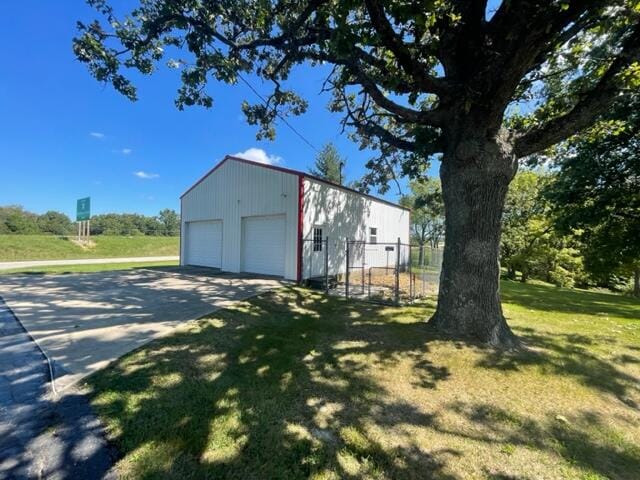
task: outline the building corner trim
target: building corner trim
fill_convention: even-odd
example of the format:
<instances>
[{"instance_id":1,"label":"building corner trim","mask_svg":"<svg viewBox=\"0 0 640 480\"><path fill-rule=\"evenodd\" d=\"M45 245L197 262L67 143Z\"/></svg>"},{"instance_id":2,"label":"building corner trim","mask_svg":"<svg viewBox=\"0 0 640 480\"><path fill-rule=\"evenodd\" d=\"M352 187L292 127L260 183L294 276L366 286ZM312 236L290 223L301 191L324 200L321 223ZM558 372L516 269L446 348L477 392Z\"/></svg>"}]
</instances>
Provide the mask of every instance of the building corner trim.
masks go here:
<instances>
[{"instance_id":1,"label":"building corner trim","mask_svg":"<svg viewBox=\"0 0 640 480\"><path fill-rule=\"evenodd\" d=\"M298 175L298 208L297 231L297 281L302 283L302 267L303 245L303 228L304 206L304 175Z\"/></svg>"}]
</instances>

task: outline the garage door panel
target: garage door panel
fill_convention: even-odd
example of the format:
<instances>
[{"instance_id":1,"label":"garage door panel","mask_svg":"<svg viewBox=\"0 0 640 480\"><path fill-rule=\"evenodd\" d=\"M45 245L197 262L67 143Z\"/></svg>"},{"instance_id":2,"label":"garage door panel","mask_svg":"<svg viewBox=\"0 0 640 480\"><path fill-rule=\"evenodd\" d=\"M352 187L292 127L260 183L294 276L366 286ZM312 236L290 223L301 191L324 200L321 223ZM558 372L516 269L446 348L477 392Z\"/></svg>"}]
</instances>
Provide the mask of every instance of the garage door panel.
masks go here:
<instances>
[{"instance_id":1,"label":"garage door panel","mask_svg":"<svg viewBox=\"0 0 640 480\"><path fill-rule=\"evenodd\" d=\"M202 266L221 268L222 256L222 221L196 221L187 223L186 263L189 265Z\"/></svg>"},{"instance_id":2,"label":"garage door panel","mask_svg":"<svg viewBox=\"0 0 640 480\"><path fill-rule=\"evenodd\" d=\"M284 276L285 252L285 215L276 215L278 216L246 217L242 219L242 270L246 272L270 275Z\"/></svg>"}]
</instances>

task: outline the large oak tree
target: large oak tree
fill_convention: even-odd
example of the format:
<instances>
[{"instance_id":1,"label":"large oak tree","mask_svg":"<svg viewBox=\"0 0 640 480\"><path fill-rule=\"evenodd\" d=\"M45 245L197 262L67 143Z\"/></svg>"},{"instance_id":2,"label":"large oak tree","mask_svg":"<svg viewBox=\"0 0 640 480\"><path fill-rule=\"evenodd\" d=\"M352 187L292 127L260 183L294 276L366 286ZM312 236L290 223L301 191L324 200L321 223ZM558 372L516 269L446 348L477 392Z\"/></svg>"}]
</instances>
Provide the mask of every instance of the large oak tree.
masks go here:
<instances>
[{"instance_id":1,"label":"large oak tree","mask_svg":"<svg viewBox=\"0 0 640 480\"><path fill-rule=\"evenodd\" d=\"M539 152L589 126L614 100L636 85L640 55L640 8L637 0L505 0L488 4L487 0L142 0L136 9L121 16L104 0L88 0L101 12L102 20L80 25L74 44L75 53L97 79L109 83L132 100L137 92L123 71L131 68L150 75L166 55L170 66L182 68L182 84L176 101L179 108L189 105L213 105L205 86L210 79L235 84L249 71L273 83L273 91L264 103L242 105L249 122L260 126L259 136L272 137L277 116L303 113L307 103L289 87L293 66L305 62L332 66L324 86L334 94L330 107L344 114L344 122L357 140L381 154L370 162L370 178L383 183L398 173L415 179L423 174L431 156L441 154L441 178L446 214L446 242L437 311L429 322L441 332L506 347L518 344L503 317L499 295L499 252L501 216L507 188L517 169L519 159Z\"/></svg>"}]
</instances>

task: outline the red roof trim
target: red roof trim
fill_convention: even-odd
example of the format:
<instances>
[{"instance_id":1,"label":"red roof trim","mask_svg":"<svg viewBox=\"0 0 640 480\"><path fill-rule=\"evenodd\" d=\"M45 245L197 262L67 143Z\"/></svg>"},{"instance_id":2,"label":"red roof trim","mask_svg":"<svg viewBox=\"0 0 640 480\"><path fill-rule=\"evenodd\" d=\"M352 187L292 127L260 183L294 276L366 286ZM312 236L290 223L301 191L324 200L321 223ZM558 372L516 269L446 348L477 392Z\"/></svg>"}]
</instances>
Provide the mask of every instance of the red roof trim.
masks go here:
<instances>
[{"instance_id":1,"label":"red roof trim","mask_svg":"<svg viewBox=\"0 0 640 480\"><path fill-rule=\"evenodd\" d=\"M232 160L247 164L269 169L297 176L308 178L315 181L320 182L345 191L351 192L370 199L398 208L409 211L410 209L400 205L356 190L301 171L291 169L257 162L238 157L227 155L224 159L211 169L179 197L182 198L203 181L216 170L229 160Z\"/></svg>"}]
</instances>

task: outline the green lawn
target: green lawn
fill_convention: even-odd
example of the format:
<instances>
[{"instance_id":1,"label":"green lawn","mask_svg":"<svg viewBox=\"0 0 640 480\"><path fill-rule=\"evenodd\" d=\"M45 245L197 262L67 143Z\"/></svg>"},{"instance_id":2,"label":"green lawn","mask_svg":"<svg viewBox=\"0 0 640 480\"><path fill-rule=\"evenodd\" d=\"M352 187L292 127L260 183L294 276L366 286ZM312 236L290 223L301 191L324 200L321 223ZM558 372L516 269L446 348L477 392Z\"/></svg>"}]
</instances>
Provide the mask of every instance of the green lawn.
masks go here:
<instances>
[{"instance_id":1,"label":"green lawn","mask_svg":"<svg viewBox=\"0 0 640 480\"><path fill-rule=\"evenodd\" d=\"M4 270L0 270L0 275L15 274L60 274L83 273L89 273L119 270L124 270L142 268L174 266L178 265L178 261L162 261L160 262L146 262L124 263L100 264L78 265L49 266L41 267L34 267Z\"/></svg>"},{"instance_id":2,"label":"green lawn","mask_svg":"<svg viewBox=\"0 0 640 480\"><path fill-rule=\"evenodd\" d=\"M91 398L121 456L116 468L122 478L193 479L402 478L481 479L639 479L640 468L640 303L622 296L560 289L548 286L504 282L503 287L506 314L511 325L530 348L523 352L501 353L472 344L446 341L432 335L421 321L433 311L433 304L398 308L351 302L294 287L267 294L216 313L130 354L87 380Z\"/></svg>"},{"instance_id":3,"label":"green lawn","mask_svg":"<svg viewBox=\"0 0 640 480\"><path fill-rule=\"evenodd\" d=\"M71 241L74 237L63 237L51 235L0 235L0 261L46 260L94 258L119 257L178 255L179 243L179 237L121 236L95 236L91 239L96 245L92 248L84 249Z\"/></svg>"}]
</instances>

